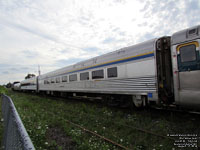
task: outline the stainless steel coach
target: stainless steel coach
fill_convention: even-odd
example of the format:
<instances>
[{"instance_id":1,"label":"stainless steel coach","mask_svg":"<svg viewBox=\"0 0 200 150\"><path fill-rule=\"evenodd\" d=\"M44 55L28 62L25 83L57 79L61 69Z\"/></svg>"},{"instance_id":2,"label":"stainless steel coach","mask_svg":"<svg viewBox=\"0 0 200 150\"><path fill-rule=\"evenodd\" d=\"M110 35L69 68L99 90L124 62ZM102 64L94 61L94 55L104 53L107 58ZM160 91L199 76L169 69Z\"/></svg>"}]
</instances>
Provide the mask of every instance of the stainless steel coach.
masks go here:
<instances>
[{"instance_id":1,"label":"stainless steel coach","mask_svg":"<svg viewBox=\"0 0 200 150\"><path fill-rule=\"evenodd\" d=\"M112 95L129 96L137 107L152 103L157 104L171 104L194 107L200 107L200 52L199 48L200 36L200 26L196 26L191 28L174 33L172 36L167 36L151 40L132 46L123 48L113 52L106 54L69 66L41 75L34 79L35 86L32 85L32 89L41 92L45 92L51 94L58 92L63 93L90 93Z\"/></svg>"},{"instance_id":2,"label":"stainless steel coach","mask_svg":"<svg viewBox=\"0 0 200 150\"><path fill-rule=\"evenodd\" d=\"M172 35L171 49L172 65L173 74L174 92L175 100L176 104L181 105L185 105L195 107L200 107L200 49L199 45L200 41L200 26L198 26L178 32Z\"/></svg>"}]
</instances>

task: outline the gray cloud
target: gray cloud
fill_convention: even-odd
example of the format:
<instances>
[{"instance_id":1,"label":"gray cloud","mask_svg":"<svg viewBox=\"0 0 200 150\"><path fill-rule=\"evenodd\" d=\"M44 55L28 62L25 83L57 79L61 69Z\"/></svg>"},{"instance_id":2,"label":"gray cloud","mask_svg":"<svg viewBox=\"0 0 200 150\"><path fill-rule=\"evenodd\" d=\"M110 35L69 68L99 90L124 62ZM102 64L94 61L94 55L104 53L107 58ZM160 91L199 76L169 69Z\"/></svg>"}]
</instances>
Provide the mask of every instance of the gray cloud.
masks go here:
<instances>
[{"instance_id":1,"label":"gray cloud","mask_svg":"<svg viewBox=\"0 0 200 150\"><path fill-rule=\"evenodd\" d=\"M150 1L143 1L144 8L139 11L144 14L143 15L145 22L143 23L138 24L138 26L146 27L150 27L151 29L146 33L142 34L140 38L139 37L139 41L147 40L147 39L166 35L170 35L177 31L182 30L182 29L196 25L200 23L200 15L196 15L200 13L200 5L198 1L198 0L185 1L181 0L172 0L166 1L152 0ZM154 19L154 22L150 21Z\"/></svg>"},{"instance_id":2,"label":"gray cloud","mask_svg":"<svg viewBox=\"0 0 200 150\"><path fill-rule=\"evenodd\" d=\"M6 68L11 66L12 65L8 64L4 63L6 64L2 63L0 64L0 68Z\"/></svg>"},{"instance_id":3,"label":"gray cloud","mask_svg":"<svg viewBox=\"0 0 200 150\"><path fill-rule=\"evenodd\" d=\"M9 27L21 30L35 35L42 38L56 42L58 42L58 40L52 36L40 31L41 30L37 29L30 28L26 26L19 24L15 22L12 22L1 17L0 20L0 22L1 24L7 26L5 27Z\"/></svg>"},{"instance_id":4,"label":"gray cloud","mask_svg":"<svg viewBox=\"0 0 200 150\"><path fill-rule=\"evenodd\" d=\"M52 0L46 1L32 1L4 0L0 2L0 32L1 34L0 43L3 43L0 49L2 58L0 66L1 74L5 75L5 80L9 78L4 73L10 73L10 78L16 78L16 74L19 74L18 79L23 78L26 73L37 70L37 65L32 65L38 63L43 67L44 72L52 71L54 69L78 62L85 58L90 58L94 56L108 52L128 45L132 45L155 37L159 37L165 35L170 35L175 32L180 30L200 23L200 5L199 0L169 0L165 1L155 0L138 0L135 4L135 1L119 0L104 1L92 0L81 2L83 1L71 1L59 0L57 3Z\"/></svg>"},{"instance_id":5,"label":"gray cloud","mask_svg":"<svg viewBox=\"0 0 200 150\"><path fill-rule=\"evenodd\" d=\"M143 41L149 40L155 38L155 37L154 33L147 33L145 34L138 40Z\"/></svg>"},{"instance_id":6,"label":"gray cloud","mask_svg":"<svg viewBox=\"0 0 200 150\"><path fill-rule=\"evenodd\" d=\"M110 38L106 38L105 41L104 39L102 43L105 44L111 43L115 41L116 41L116 39L112 37L108 37Z\"/></svg>"},{"instance_id":7,"label":"gray cloud","mask_svg":"<svg viewBox=\"0 0 200 150\"><path fill-rule=\"evenodd\" d=\"M56 61L55 64L60 67L65 67L69 65L74 64L83 60L84 59L78 58L72 58L70 59L61 59Z\"/></svg>"},{"instance_id":8,"label":"gray cloud","mask_svg":"<svg viewBox=\"0 0 200 150\"><path fill-rule=\"evenodd\" d=\"M24 26L15 22L11 22L0 17L0 24L1 24L7 27L18 29L24 31L28 33L30 33L44 39L58 43L63 45L67 47L70 47L78 49L82 49L82 48L76 45L71 44L65 41L60 40L56 38L55 37L55 36L48 34L47 34L44 32L40 31L40 29L28 28L30 27Z\"/></svg>"},{"instance_id":9,"label":"gray cloud","mask_svg":"<svg viewBox=\"0 0 200 150\"><path fill-rule=\"evenodd\" d=\"M0 68L1 72L0 73L3 74L8 73L6 74L19 73L26 72L30 72L37 69L37 66L33 65L29 65L28 67L20 65L14 64L12 63L8 64L4 63L6 64L0 64Z\"/></svg>"},{"instance_id":10,"label":"gray cloud","mask_svg":"<svg viewBox=\"0 0 200 150\"><path fill-rule=\"evenodd\" d=\"M9 74L9 72L7 71L3 71L2 74Z\"/></svg>"},{"instance_id":11,"label":"gray cloud","mask_svg":"<svg viewBox=\"0 0 200 150\"><path fill-rule=\"evenodd\" d=\"M33 68L25 67L21 67L20 70L24 71L32 69Z\"/></svg>"},{"instance_id":12,"label":"gray cloud","mask_svg":"<svg viewBox=\"0 0 200 150\"><path fill-rule=\"evenodd\" d=\"M14 72L19 71L19 69L17 68L16 68L13 67L9 69L12 70Z\"/></svg>"},{"instance_id":13,"label":"gray cloud","mask_svg":"<svg viewBox=\"0 0 200 150\"><path fill-rule=\"evenodd\" d=\"M25 50L21 52L26 56L24 57L30 58L34 58L39 56L39 53L35 51Z\"/></svg>"},{"instance_id":14,"label":"gray cloud","mask_svg":"<svg viewBox=\"0 0 200 150\"><path fill-rule=\"evenodd\" d=\"M58 51L61 53L68 53L70 50L66 48Z\"/></svg>"},{"instance_id":15,"label":"gray cloud","mask_svg":"<svg viewBox=\"0 0 200 150\"><path fill-rule=\"evenodd\" d=\"M191 13L191 9L193 12L195 10L199 11L200 7L199 2L199 0L194 0L190 1L186 1L186 12L187 12Z\"/></svg>"},{"instance_id":16,"label":"gray cloud","mask_svg":"<svg viewBox=\"0 0 200 150\"><path fill-rule=\"evenodd\" d=\"M85 51L90 52L94 52L99 50L99 48L95 47L87 47L82 49Z\"/></svg>"}]
</instances>

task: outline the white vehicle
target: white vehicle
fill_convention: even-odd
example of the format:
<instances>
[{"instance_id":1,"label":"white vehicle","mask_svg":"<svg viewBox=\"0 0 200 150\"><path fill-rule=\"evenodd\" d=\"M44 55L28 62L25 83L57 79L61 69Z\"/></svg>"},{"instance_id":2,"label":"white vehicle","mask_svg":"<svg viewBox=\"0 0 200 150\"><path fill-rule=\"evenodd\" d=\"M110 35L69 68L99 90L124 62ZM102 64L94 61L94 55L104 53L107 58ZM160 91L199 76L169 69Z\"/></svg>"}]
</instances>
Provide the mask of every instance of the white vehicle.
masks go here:
<instances>
[{"instance_id":1,"label":"white vehicle","mask_svg":"<svg viewBox=\"0 0 200 150\"><path fill-rule=\"evenodd\" d=\"M172 36L167 36L151 40L132 46L123 48L113 52L106 54L69 66L41 75L34 79L34 85L30 86L39 92L43 92L51 94L61 94L65 93L70 94L76 94L85 95L94 93L95 95L113 97L118 97L123 102L130 100L138 107L144 106L148 104L171 104L196 108L194 107L200 108L200 52L199 48L200 38L200 26L196 26L191 28L174 33Z\"/></svg>"},{"instance_id":2,"label":"white vehicle","mask_svg":"<svg viewBox=\"0 0 200 150\"><path fill-rule=\"evenodd\" d=\"M26 79L22 81L21 82L21 90L24 91L36 91L37 90L36 86L37 87L36 83L37 85L36 81L37 77L33 77L31 78Z\"/></svg>"},{"instance_id":3,"label":"white vehicle","mask_svg":"<svg viewBox=\"0 0 200 150\"><path fill-rule=\"evenodd\" d=\"M19 81L15 81L12 85L11 88L12 86L12 90L17 91L19 91L21 89L20 82Z\"/></svg>"}]
</instances>

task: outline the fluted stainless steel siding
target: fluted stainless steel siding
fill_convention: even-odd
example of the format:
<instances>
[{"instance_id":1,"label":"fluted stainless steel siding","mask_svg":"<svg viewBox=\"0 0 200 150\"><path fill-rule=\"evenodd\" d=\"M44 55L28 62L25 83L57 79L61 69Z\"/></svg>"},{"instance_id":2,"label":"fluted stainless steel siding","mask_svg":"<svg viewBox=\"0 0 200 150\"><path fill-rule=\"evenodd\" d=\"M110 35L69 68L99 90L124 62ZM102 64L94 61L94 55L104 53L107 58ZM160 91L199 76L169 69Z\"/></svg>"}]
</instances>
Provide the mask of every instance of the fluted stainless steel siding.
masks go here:
<instances>
[{"instance_id":1,"label":"fluted stainless steel siding","mask_svg":"<svg viewBox=\"0 0 200 150\"><path fill-rule=\"evenodd\" d=\"M86 92L105 93L125 94L128 94L133 95L137 93L138 94L146 94L150 92L156 92L156 77L154 76L149 76L145 77L131 78L119 79L99 80L93 81L89 81L69 83L61 86L52 86L48 88L43 89L45 90L56 91L69 91Z\"/></svg>"}]
</instances>

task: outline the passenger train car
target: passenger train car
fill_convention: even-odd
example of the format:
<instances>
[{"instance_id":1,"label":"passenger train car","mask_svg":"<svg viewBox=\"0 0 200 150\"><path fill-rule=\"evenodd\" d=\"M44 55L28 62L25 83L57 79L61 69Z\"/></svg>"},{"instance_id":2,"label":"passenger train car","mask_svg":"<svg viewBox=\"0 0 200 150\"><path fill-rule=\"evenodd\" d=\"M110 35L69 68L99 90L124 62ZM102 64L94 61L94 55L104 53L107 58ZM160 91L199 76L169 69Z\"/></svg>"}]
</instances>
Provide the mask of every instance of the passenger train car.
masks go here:
<instances>
[{"instance_id":1,"label":"passenger train car","mask_svg":"<svg viewBox=\"0 0 200 150\"><path fill-rule=\"evenodd\" d=\"M11 86L11 89L15 91L17 91L21 90L20 86L20 82L19 81L15 81Z\"/></svg>"},{"instance_id":2,"label":"passenger train car","mask_svg":"<svg viewBox=\"0 0 200 150\"><path fill-rule=\"evenodd\" d=\"M36 88L37 86L36 83L37 85L36 81L37 77L34 77L21 81L21 90L24 91L36 91L37 89Z\"/></svg>"},{"instance_id":3,"label":"passenger train car","mask_svg":"<svg viewBox=\"0 0 200 150\"><path fill-rule=\"evenodd\" d=\"M200 25L177 32L170 36L166 36L154 39L135 45L123 48L113 52L106 54L69 66L41 75L37 77L22 81L21 86L21 90L29 90L51 94L61 94L65 93L74 95L79 94L83 95L92 94L103 96L122 98L122 101L126 101L126 98L130 98L133 103L138 107L147 105L148 104L163 104L192 107L193 108L200 108L200 50L199 46L200 40Z\"/></svg>"}]
</instances>

